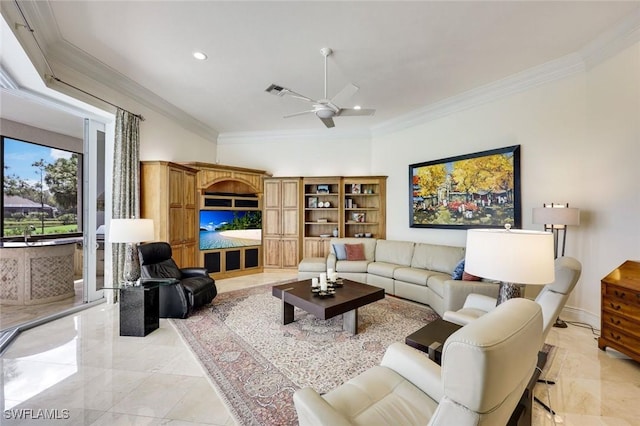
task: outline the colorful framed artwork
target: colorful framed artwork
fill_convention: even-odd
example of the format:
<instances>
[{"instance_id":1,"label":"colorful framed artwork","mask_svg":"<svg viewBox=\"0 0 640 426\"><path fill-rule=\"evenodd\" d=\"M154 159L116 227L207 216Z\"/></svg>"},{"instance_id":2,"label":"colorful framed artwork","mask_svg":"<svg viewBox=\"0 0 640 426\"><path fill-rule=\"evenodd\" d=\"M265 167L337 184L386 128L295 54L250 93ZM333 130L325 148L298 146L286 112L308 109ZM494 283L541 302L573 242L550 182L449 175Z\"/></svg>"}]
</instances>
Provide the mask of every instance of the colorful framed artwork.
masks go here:
<instances>
[{"instance_id":1,"label":"colorful framed artwork","mask_svg":"<svg viewBox=\"0 0 640 426\"><path fill-rule=\"evenodd\" d=\"M508 223L514 228L521 228L520 157L520 145L513 146L409 165L410 228L434 228L457 229L482 228L501 228Z\"/></svg>"}]
</instances>

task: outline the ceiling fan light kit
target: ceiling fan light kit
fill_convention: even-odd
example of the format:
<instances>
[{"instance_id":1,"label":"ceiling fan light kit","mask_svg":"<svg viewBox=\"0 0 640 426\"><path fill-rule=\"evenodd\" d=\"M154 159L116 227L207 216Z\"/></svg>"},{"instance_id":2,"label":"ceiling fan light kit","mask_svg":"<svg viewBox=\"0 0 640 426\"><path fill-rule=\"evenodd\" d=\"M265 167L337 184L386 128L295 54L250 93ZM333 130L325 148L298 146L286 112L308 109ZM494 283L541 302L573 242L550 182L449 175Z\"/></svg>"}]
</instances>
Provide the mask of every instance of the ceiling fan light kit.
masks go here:
<instances>
[{"instance_id":1,"label":"ceiling fan light kit","mask_svg":"<svg viewBox=\"0 0 640 426\"><path fill-rule=\"evenodd\" d=\"M282 97L287 95L313 104L313 109L295 113L284 116L284 118L288 118L309 113L314 113L325 125L328 129L334 127L333 117L344 116L367 116L375 114L375 109L365 109L358 106L351 108L340 108L335 104L344 102L354 95L360 89L355 85L350 83L331 99L328 99L328 84L327 77L328 57L333 53L332 49L326 47L319 50L324 58L324 98L317 100L308 97L297 93L289 89L277 84L270 84L265 91L271 94Z\"/></svg>"}]
</instances>

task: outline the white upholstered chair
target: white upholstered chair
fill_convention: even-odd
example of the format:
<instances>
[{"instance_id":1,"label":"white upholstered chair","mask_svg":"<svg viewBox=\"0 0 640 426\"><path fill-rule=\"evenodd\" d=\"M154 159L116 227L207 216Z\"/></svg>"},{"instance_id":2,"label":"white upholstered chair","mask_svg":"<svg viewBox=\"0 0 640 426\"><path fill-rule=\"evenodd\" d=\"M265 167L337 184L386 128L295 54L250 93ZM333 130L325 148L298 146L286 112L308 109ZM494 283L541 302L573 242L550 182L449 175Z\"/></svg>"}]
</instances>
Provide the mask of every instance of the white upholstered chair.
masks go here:
<instances>
[{"instance_id":1,"label":"white upholstered chair","mask_svg":"<svg viewBox=\"0 0 640 426\"><path fill-rule=\"evenodd\" d=\"M543 317L543 337L545 338L565 305L570 294L580 278L582 266L579 261L571 257L558 257L555 262L555 282L546 285L534 300L542 307ZM457 311L446 311L442 319L461 325L465 325L475 320L496 308L496 299L484 295L471 293L467 296L463 308Z\"/></svg>"},{"instance_id":2,"label":"white upholstered chair","mask_svg":"<svg viewBox=\"0 0 640 426\"><path fill-rule=\"evenodd\" d=\"M381 363L322 396L309 387L296 391L293 397L300 425L458 425L498 425L507 423L535 369L538 351L542 344L542 314L540 306L533 301L519 298L510 300L453 334L445 341L442 357L442 367L429 359L427 355L401 343L394 343L387 350Z\"/></svg>"}]
</instances>

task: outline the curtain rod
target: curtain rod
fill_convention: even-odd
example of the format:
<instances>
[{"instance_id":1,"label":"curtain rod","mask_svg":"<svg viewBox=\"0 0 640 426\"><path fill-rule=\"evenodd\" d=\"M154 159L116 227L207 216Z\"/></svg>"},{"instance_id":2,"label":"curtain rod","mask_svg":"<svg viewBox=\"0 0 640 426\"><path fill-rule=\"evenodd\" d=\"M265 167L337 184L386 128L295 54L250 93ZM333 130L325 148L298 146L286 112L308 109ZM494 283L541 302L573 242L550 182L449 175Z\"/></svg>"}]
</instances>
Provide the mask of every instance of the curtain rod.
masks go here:
<instances>
[{"instance_id":1,"label":"curtain rod","mask_svg":"<svg viewBox=\"0 0 640 426\"><path fill-rule=\"evenodd\" d=\"M24 25L16 23L16 27L22 26L28 30L32 36L43 58L45 63L51 74L52 75L45 75L45 79L49 77L57 82L61 83L107 104L125 111L137 117L142 121L145 121L144 117L140 114L136 114L102 98L71 84L64 81L57 77L35 35L35 31L31 26L17 0L13 0L24 21Z\"/></svg>"},{"instance_id":2,"label":"curtain rod","mask_svg":"<svg viewBox=\"0 0 640 426\"><path fill-rule=\"evenodd\" d=\"M84 90L76 86L66 82L62 80L54 75L45 75L45 77L49 77L55 81L72 88L96 99L108 104L112 106L128 112L142 121L145 121L145 118L140 114L136 114L125 109L117 105L98 96Z\"/></svg>"}]
</instances>

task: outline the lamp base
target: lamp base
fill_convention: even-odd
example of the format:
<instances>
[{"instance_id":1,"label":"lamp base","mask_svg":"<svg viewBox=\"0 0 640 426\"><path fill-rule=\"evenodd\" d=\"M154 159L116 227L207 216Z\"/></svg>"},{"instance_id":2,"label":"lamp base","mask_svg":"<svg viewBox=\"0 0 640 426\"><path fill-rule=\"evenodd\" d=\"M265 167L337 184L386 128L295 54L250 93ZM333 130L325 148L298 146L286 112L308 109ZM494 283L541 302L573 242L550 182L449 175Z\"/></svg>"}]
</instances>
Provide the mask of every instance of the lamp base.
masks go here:
<instances>
[{"instance_id":1,"label":"lamp base","mask_svg":"<svg viewBox=\"0 0 640 426\"><path fill-rule=\"evenodd\" d=\"M562 320L558 317L553 325L553 327L560 328L567 328L568 326L566 322Z\"/></svg>"},{"instance_id":2,"label":"lamp base","mask_svg":"<svg viewBox=\"0 0 640 426\"><path fill-rule=\"evenodd\" d=\"M125 254L125 259L123 273L123 279L125 286L131 286L138 285L140 276L140 267L138 254L137 247L137 243L126 243Z\"/></svg>"},{"instance_id":3,"label":"lamp base","mask_svg":"<svg viewBox=\"0 0 640 426\"><path fill-rule=\"evenodd\" d=\"M502 282L500 284L498 297L497 299L496 306L512 298L522 297L520 285L512 283Z\"/></svg>"}]
</instances>

